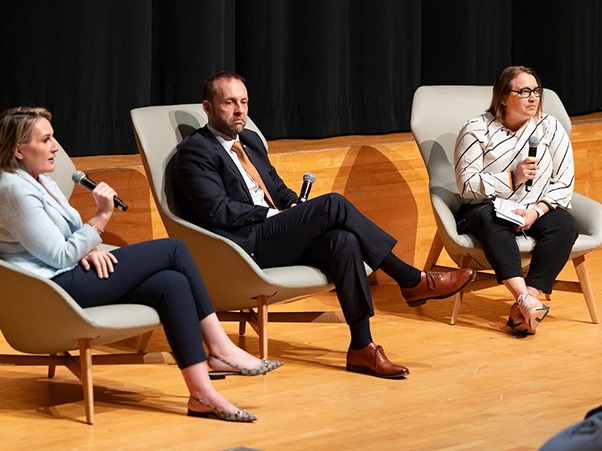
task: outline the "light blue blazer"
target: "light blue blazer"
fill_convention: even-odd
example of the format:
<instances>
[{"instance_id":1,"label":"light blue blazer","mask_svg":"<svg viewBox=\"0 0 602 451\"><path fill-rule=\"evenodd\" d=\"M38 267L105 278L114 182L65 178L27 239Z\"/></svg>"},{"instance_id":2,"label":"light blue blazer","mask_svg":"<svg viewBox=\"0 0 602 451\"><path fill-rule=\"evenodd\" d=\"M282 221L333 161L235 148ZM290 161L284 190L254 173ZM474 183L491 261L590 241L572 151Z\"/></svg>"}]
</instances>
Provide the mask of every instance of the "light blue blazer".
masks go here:
<instances>
[{"instance_id":1,"label":"light blue blazer","mask_svg":"<svg viewBox=\"0 0 602 451\"><path fill-rule=\"evenodd\" d=\"M98 233L88 224L83 225L79 213L69 205L68 201L56 183L47 175L40 175L38 182L26 172L20 169L15 173L0 171L0 258L7 262L14 264L41 276L51 278L60 273L73 269L85 255L102 242Z\"/></svg>"}]
</instances>

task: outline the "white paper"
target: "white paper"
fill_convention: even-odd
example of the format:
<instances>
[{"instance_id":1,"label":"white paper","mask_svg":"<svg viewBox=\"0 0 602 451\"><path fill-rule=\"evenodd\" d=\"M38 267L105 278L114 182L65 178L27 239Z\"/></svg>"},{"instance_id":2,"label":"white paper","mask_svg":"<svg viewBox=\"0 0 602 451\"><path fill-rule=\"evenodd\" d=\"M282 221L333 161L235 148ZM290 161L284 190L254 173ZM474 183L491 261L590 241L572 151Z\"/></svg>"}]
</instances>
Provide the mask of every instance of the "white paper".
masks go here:
<instances>
[{"instance_id":1,"label":"white paper","mask_svg":"<svg viewBox=\"0 0 602 451\"><path fill-rule=\"evenodd\" d=\"M500 218L504 219L521 226L525 226L524 217L517 214L512 211L520 208L524 210L524 206L516 202L505 199L496 198L494 201L494 207L496 212L496 216Z\"/></svg>"}]
</instances>

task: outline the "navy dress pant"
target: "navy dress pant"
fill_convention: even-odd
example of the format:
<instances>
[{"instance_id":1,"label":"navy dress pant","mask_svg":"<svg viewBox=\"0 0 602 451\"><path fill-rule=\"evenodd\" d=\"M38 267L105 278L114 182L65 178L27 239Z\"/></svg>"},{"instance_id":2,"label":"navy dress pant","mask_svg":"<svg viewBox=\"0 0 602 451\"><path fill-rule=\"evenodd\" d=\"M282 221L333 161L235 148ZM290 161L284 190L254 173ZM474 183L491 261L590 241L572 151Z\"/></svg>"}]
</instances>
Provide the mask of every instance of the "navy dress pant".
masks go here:
<instances>
[{"instance_id":1,"label":"navy dress pant","mask_svg":"<svg viewBox=\"0 0 602 451\"><path fill-rule=\"evenodd\" d=\"M396 240L362 214L344 197L334 192L314 198L282 212L255 226L256 234L256 243L254 256L259 265L264 268L300 264L313 266L322 270L332 278L347 323L351 324L374 314L369 284L364 265L364 261L374 270L378 269L384 259L396 244Z\"/></svg>"},{"instance_id":2,"label":"navy dress pant","mask_svg":"<svg viewBox=\"0 0 602 451\"><path fill-rule=\"evenodd\" d=\"M187 247L181 241L173 239L161 239L122 247L112 251L118 261L114 266L114 272L106 279L100 279L93 268L86 272L80 264L70 271L55 276L53 280L70 294L75 301L83 308L115 304L143 304L154 308L158 311L166 336L180 369L208 360L203 345L200 321L215 311L214 310L196 265Z\"/></svg>"}]
</instances>

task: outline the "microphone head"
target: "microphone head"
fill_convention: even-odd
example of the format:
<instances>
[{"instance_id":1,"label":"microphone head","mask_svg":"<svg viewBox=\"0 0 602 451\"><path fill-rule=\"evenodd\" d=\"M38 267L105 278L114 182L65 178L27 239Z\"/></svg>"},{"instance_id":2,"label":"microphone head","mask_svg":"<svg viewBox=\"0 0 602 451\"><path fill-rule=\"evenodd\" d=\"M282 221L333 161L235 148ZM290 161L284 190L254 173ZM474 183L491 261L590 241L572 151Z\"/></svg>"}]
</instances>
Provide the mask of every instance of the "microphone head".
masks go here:
<instances>
[{"instance_id":1,"label":"microphone head","mask_svg":"<svg viewBox=\"0 0 602 451\"><path fill-rule=\"evenodd\" d=\"M537 147L539 144L539 139L537 136L533 135L529 138L529 146L533 147Z\"/></svg>"},{"instance_id":2,"label":"microphone head","mask_svg":"<svg viewBox=\"0 0 602 451\"><path fill-rule=\"evenodd\" d=\"M85 177L86 179L86 175L84 172L80 171L76 171L76 172L72 174L72 181L76 184L81 184L81 182Z\"/></svg>"},{"instance_id":3,"label":"microphone head","mask_svg":"<svg viewBox=\"0 0 602 451\"><path fill-rule=\"evenodd\" d=\"M306 182L314 183L316 180L316 178L314 174L310 172L307 172L303 177L303 181Z\"/></svg>"}]
</instances>

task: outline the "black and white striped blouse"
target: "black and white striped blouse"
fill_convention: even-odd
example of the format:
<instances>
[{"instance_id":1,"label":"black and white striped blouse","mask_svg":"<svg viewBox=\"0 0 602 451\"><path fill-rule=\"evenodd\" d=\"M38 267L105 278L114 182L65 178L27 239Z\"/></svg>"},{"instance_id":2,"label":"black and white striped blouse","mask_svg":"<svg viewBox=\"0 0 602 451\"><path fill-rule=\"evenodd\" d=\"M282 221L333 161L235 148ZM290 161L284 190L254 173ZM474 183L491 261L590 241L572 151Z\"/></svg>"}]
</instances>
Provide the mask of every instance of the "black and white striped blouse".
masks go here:
<instances>
[{"instance_id":1,"label":"black and white striped blouse","mask_svg":"<svg viewBox=\"0 0 602 451\"><path fill-rule=\"evenodd\" d=\"M509 131L488 112L467 122L461 130L456 141L454 163L457 187L464 203L481 203L499 197L517 202L528 207L542 200L552 208L560 207L569 209L574 186L574 167L572 146L565 130L557 119L549 115L532 118L520 129L515 132ZM533 181L531 190L527 191L524 183L513 187L511 172L528 156L529 139L533 134L539 138L537 154L539 169L537 176Z\"/></svg>"}]
</instances>

